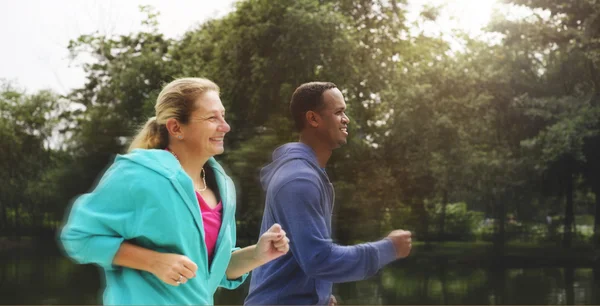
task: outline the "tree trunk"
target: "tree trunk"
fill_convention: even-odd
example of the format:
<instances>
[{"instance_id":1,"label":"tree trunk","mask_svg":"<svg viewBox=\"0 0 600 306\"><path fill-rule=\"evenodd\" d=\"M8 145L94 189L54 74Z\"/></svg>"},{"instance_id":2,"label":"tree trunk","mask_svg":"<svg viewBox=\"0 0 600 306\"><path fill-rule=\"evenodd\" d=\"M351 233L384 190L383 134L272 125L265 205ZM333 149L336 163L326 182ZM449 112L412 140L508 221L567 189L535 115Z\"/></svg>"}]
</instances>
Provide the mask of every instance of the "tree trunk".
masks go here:
<instances>
[{"instance_id":1,"label":"tree trunk","mask_svg":"<svg viewBox=\"0 0 600 306\"><path fill-rule=\"evenodd\" d=\"M493 200L496 207L498 207L496 218L497 218L496 232L494 242L495 251L496 255L500 257L504 255L504 249L506 233L506 227L505 229L506 219L506 214L504 201L500 200L499 202L494 196Z\"/></svg>"},{"instance_id":2,"label":"tree trunk","mask_svg":"<svg viewBox=\"0 0 600 306\"><path fill-rule=\"evenodd\" d=\"M429 218L427 214L427 210L426 210L424 201L420 198L415 200L416 213L420 222L417 228L418 239L426 242L426 246L430 240L429 233Z\"/></svg>"},{"instance_id":3,"label":"tree trunk","mask_svg":"<svg viewBox=\"0 0 600 306\"><path fill-rule=\"evenodd\" d=\"M563 248L570 248L572 243L572 229L574 216L573 211L573 176L570 171L567 176L566 184L565 189L566 203L565 212L564 227Z\"/></svg>"},{"instance_id":4,"label":"tree trunk","mask_svg":"<svg viewBox=\"0 0 600 306\"><path fill-rule=\"evenodd\" d=\"M444 188L443 195L442 204L442 208L439 227L438 239L443 241L445 237L445 225L446 211L448 203L448 190Z\"/></svg>"},{"instance_id":5,"label":"tree trunk","mask_svg":"<svg viewBox=\"0 0 600 306\"><path fill-rule=\"evenodd\" d=\"M22 240L21 239L22 234L21 229L21 223L22 219L21 214L21 209L20 205L16 205L15 209L16 209L15 213L14 226L14 238L18 241Z\"/></svg>"},{"instance_id":6,"label":"tree trunk","mask_svg":"<svg viewBox=\"0 0 600 306\"><path fill-rule=\"evenodd\" d=\"M593 245L594 249L597 253L600 252L600 184L597 184L597 185L594 191L595 195L595 215L594 224Z\"/></svg>"},{"instance_id":7,"label":"tree trunk","mask_svg":"<svg viewBox=\"0 0 600 306\"><path fill-rule=\"evenodd\" d=\"M8 221L7 214L8 207L7 203L6 205L1 205L2 207L0 210L0 236L1 236L6 233L6 231L8 227Z\"/></svg>"}]
</instances>

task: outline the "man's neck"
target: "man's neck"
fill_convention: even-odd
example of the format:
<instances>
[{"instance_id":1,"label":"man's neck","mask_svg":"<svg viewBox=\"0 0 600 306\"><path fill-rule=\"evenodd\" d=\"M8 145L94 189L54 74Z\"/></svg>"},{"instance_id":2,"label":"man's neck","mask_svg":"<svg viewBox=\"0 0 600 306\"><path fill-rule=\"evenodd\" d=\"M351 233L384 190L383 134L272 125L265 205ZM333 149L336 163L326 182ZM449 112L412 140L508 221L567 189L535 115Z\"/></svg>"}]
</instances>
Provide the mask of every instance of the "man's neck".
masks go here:
<instances>
[{"instance_id":1,"label":"man's neck","mask_svg":"<svg viewBox=\"0 0 600 306\"><path fill-rule=\"evenodd\" d=\"M327 163L330 158L332 154L332 150L324 145L316 138L301 134L299 142L309 146L315 153L320 167L325 168Z\"/></svg>"}]
</instances>

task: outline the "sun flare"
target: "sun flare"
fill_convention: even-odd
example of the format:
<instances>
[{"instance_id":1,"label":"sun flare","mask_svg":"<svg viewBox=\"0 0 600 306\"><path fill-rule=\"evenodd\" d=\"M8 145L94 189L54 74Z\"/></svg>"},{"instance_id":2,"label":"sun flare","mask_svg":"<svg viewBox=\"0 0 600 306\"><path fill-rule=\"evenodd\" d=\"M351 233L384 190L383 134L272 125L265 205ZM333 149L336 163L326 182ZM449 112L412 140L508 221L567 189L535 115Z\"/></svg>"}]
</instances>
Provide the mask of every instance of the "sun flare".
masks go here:
<instances>
[{"instance_id":1,"label":"sun flare","mask_svg":"<svg viewBox=\"0 0 600 306\"><path fill-rule=\"evenodd\" d=\"M493 10L498 1L495 0L447 0L446 2L448 10L448 14L452 21L456 22L458 27L470 32L478 32L489 23Z\"/></svg>"},{"instance_id":2,"label":"sun flare","mask_svg":"<svg viewBox=\"0 0 600 306\"><path fill-rule=\"evenodd\" d=\"M457 28L476 35L481 33L483 27L487 25L491 18L493 10L498 7L498 0L412 0L410 2L417 12L425 6L440 7L439 15L434 25L439 29L429 28L428 30L435 32L439 31L443 32L450 29Z\"/></svg>"}]
</instances>

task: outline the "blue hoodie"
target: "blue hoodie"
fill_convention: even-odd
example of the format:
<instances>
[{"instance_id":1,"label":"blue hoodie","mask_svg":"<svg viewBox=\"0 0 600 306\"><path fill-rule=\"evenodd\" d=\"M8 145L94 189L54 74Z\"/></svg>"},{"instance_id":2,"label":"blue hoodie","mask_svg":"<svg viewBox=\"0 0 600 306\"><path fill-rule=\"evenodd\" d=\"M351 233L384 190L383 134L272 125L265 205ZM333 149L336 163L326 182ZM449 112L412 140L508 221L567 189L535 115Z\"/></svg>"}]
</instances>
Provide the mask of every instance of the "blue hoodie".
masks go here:
<instances>
[{"instance_id":1,"label":"blue hoodie","mask_svg":"<svg viewBox=\"0 0 600 306\"><path fill-rule=\"evenodd\" d=\"M235 210L235 188L231 180L213 157L206 162L213 169L223 205L223 217L213 260L209 267L203 222L192 181L172 154L164 150L149 150L137 149L128 154L118 156L113 164L106 172L93 192L80 196L73 205L66 224L61 231L60 240L66 253L78 263L92 263L104 268L106 282L103 303L116 305L133 304L141 305L160 304L198 304L202 305L213 304L213 296L218 287L233 289L239 286L247 275L235 280L227 279L225 272L230 260L236 241ZM149 272L112 265L113 259L121 244L125 240L142 247L165 253L173 253L185 255L197 265L196 277L177 287L166 284Z\"/></svg>"},{"instance_id":2,"label":"blue hoodie","mask_svg":"<svg viewBox=\"0 0 600 306\"><path fill-rule=\"evenodd\" d=\"M273 161L261 170L261 182L266 194L266 201L261 229L261 235L275 223L279 223L286 232L290 240L290 250L287 254L252 271L249 294L245 301L245 305L280 304L289 304L300 305L317 304L324 305L328 303L332 292L332 284L360 280L373 276L382 267L396 259L396 252L392 242L388 239L351 246L340 246L332 242L331 219L334 201L334 190L324 170L320 168L314 151L307 145L300 143L289 143L276 149L273 154Z\"/></svg>"}]
</instances>

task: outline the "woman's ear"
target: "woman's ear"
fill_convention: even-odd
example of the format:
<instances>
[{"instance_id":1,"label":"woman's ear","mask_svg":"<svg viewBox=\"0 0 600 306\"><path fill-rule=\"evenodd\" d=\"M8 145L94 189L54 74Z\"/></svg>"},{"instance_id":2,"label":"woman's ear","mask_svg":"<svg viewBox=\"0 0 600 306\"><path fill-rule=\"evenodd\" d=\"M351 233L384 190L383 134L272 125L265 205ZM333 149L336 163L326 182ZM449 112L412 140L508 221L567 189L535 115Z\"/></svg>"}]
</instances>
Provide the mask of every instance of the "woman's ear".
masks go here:
<instances>
[{"instance_id":1,"label":"woman's ear","mask_svg":"<svg viewBox=\"0 0 600 306\"><path fill-rule=\"evenodd\" d=\"M166 127L168 131L170 136L177 139L183 139L183 131L180 123L176 119L172 118L169 118L166 123Z\"/></svg>"}]
</instances>

